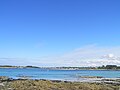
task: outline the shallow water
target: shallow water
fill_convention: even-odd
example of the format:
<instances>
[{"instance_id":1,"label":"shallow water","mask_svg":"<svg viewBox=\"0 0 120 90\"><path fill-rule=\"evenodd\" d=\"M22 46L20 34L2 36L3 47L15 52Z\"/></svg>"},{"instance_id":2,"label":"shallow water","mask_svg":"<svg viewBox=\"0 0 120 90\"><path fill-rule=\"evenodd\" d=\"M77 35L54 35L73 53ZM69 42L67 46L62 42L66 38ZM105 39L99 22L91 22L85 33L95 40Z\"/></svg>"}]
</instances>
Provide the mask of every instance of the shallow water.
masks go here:
<instances>
[{"instance_id":1,"label":"shallow water","mask_svg":"<svg viewBox=\"0 0 120 90\"><path fill-rule=\"evenodd\" d=\"M33 79L42 79L57 80L76 80L80 79L80 76L100 76L106 78L120 78L120 71L108 70L50 70L44 69L32 68L22 69L24 68L19 69L21 68L18 69L14 68L15 69L10 68L12 69L8 68L10 69L5 68L1 68L0 71L0 76L7 76L15 79L19 78L23 76L26 76Z\"/></svg>"}]
</instances>

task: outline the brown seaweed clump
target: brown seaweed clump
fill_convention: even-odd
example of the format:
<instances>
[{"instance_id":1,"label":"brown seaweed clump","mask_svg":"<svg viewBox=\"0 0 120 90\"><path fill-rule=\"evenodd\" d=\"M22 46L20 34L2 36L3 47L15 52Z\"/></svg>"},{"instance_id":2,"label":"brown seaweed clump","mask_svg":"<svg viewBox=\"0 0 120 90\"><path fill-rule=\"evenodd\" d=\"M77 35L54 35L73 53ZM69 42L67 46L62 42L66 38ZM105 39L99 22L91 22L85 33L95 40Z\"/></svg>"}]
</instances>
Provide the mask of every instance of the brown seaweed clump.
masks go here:
<instances>
[{"instance_id":1,"label":"brown seaweed clump","mask_svg":"<svg viewBox=\"0 0 120 90\"><path fill-rule=\"evenodd\" d=\"M9 87L13 89L14 90L120 90L120 86L118 85L103 84L101 83L88 83L72 82L56 82L45 80L16 80L14 81L13 81L9 83Z\"/></svg>"}]
</instances>

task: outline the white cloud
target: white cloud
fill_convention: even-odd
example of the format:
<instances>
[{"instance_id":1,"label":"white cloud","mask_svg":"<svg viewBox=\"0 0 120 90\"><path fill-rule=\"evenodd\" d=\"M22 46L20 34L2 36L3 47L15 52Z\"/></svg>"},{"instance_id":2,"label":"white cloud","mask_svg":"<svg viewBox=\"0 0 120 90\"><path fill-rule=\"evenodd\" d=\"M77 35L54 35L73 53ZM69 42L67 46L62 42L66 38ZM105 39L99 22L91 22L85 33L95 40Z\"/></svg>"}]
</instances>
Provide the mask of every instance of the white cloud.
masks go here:
<instances>
[{"instance_id":1,"label":"white cloud","mask_svg":"<svg viewBox=\"0 0 120 90\"><path fill-rule=\"evenodd\" d=\"M120 47L102 47L95 45L87 45L89 46L85 46L74 50L68 53L66 53L60 56L56 56L48 57L33 59L13 59L13 62L11 59L12 64L13 63L17 62L17 64L32 65L43 66L99 66L103 65L112 64L120 65Z\"/></svg>"},{"instance_id":2,"label":"white cloud","mask_svg":"<svg viewBox=\"0 0 120 90\"><path fill-rule=\"evenodd\" d=\"M34 63L43 63L43 65L46 64L46 65L57 66L99 66L103 65L112 64L120 65L120 57L119 59L120 53L120 47L102 47L95 45L87 45L89 46L85 46L74 50L68 53L63 54L65 55L57 56L49 57L38 59L39 60L35 62L34 60Z\"/></svg>"}]
</instances>

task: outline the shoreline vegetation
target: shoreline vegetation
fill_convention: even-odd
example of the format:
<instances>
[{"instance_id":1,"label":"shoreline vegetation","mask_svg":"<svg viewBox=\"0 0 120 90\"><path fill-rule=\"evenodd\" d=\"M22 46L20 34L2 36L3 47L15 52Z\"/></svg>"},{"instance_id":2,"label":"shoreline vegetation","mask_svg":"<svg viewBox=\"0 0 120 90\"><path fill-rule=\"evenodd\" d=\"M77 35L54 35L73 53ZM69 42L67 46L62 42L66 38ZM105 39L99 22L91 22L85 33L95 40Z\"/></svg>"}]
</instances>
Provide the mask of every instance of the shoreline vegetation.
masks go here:
<instances>
[{"instance_id":1,"label":"shoreline vegetation","mask_svg":"<svg viewBox=\"0 0 120 90\"><path fill-rule=\"evenodd\" d=\"M96 67L91 67L93 66L89 67L44 67L30 66L18 66L4 65L0 65L0 68L37 68L44 69L57 70L120 70L120 66L114 65L105 65L107 66L104 65Z\"/></svg>"},{"instance_id":2,"label":"shoreline vegetation","mask_svg":"<svg viewBox=\"0 0 120 90\"><path fill-rule=\"evenodd\" d=\"M26 79L13 79L8 77L2 76L0 76L0 90L120 90L120 84L101 82L102 83L94 82L91 83L87 82L72 82L68 81L52 80L43 80L45 79L40 80L36 79L38 80ZM119 81L120 83L120 80Z\"/></svg>"},{"instance_id":3,"label":"shoreline vegetation","mask_svg":"<svg viewBox=\"0 0 120 90\"><path fill-rule=\"evenodd\" d=\"M70 82L66 81L54 80L40 80L24 79L14 79L6 77L2 77L4 76L0 77L0 90L119 90L120 86L120 85L115 84L99 83L93 83L77 82Z\"/></svg>"}]
</instances>

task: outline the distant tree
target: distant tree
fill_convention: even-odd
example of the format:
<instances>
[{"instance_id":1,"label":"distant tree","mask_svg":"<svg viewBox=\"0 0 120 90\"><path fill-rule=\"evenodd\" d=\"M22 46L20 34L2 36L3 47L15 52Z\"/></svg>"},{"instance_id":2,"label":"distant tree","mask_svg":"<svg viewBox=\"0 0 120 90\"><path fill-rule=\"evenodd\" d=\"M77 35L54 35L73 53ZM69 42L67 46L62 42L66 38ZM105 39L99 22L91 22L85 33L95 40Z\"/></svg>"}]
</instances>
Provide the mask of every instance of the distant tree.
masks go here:
<instances>
[{"instance_id":1,"label":"distant tree","mask_svg":"<svg viewBox=\"0 0 120 90\"><path fill-rule=\"evenodd\" d=\"M117 69L117 65L106 65L106 69Z\"/></svg>"},{"instance_id":2,"label":"distant tree","mask_svg":"<svg viewBox=\"0 0 120 90\"><path fill-rule=\"evenodd\" d=\"M40 67L34 66L26 66L26 68L38 68Z\"/></svg>"}]
</instances>

